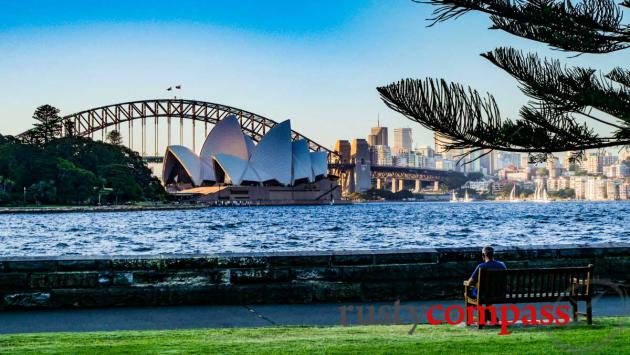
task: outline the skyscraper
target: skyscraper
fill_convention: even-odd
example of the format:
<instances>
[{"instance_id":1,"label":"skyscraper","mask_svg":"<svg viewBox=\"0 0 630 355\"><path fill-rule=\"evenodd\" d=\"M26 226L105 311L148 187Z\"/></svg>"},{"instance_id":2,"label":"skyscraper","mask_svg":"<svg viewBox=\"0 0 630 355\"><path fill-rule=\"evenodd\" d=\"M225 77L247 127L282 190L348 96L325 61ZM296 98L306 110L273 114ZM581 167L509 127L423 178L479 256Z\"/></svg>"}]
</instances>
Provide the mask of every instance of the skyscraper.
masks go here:
<instances>
[{"instance_id":1,"label":"skyscraper","mask_svg":"<svg viewBox=\"0 0 630 355\"><path fill-rule=\"evenodd\" d=\"M394 145L393 150L395 154L399 154L402 152L410 152L412 149L412 132L411 128L394 128Z\"/></svg>"},{"instance_id":2,"label":"skyscraper","mask_svg":"<svg viewBox=\"0 0 630 355\"><path fill-rule=\"evenodd\" d=\"M388 128L386 127L381 127L379 122L376 127L372 127L371 129L371 133L368 137L368 143L372 146L378 145L382 145L387 146L388 144Z\"/></svg>"},{"instance_id":3,"label":"skyscraper","mask_svg":"<svg viewBox=\"0 0 630 355\"><path fill-rule=\"evenodd\" d=\"M337 140L336 144L335 145L335 151L339 153L340 155L340 162L343 163L348 163L350 162L351 150L351 145L349 141L347 140Z\"/></svg>"}]
</instances>

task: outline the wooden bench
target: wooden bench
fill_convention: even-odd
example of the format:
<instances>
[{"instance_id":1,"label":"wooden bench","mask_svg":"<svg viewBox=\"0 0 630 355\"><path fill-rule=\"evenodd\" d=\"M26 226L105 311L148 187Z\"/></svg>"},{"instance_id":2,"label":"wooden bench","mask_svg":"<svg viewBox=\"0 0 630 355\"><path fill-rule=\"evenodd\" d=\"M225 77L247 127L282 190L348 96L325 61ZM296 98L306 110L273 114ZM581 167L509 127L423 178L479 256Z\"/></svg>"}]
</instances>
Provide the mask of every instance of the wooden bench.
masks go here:
<instances>
[{"instance_id":1,"label":"wooden bench","mask_svg":"<svg viewBox=\"0 0 630 355\"><path fill-rule=\"evenodd\" d=\"M547 302L569 302L572 307L573 321L578 322L578 314L587 317L588 324L592 324L592 291L593 264L586 267L575 267L527 269L490 270L479 269L477 283L470 285L468 281L464 281L464 295L466 307L497 304L509 304ZM586 301L586 313L578 313L578 301ZM477 294L476 298L471 297L471 287L477 287ZM481 319L481 310L479 310L477 319Z\"/></svg>"}]
</instances>

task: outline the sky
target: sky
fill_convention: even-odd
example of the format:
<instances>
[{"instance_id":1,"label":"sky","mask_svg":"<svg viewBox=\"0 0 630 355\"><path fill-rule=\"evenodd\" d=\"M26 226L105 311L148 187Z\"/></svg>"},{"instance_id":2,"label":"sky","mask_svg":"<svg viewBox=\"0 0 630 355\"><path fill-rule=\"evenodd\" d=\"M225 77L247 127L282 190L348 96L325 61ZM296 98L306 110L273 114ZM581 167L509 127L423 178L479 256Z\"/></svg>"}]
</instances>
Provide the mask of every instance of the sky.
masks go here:
<instances>
[{"instance_id":1,"label":"sky","mask_svg":"<svg viewBox=\"0 0 630 355\"><path fill-rule=\"evenodd\" d=\"M488 29L489 20L481 14L469 14L455 21L427 27L432 7L407 0L281 1L230 0L200 1L68 1L0 0L0 134L17 134L31 127L33 109L42 104L52 104L67 114L99 106L133 100L167 98L174 94L165 90L168 86L183 85L179 97L224 104L247 110L278 121L291 119L293 129L331 148L337 139L365 138L380 116L381 126L413 128L415 144L432 144L432 133L387 108L375 88L406 78L446 78L494 95L504 116L515 117L520 107L527 102L512 78L478 55L503 45L565 60L568 64L589 66L606 71L630 61L630 51L601 55L583 55L573 59L569 53L550 50L544 45Z\"/></svg>"}]
</instances>

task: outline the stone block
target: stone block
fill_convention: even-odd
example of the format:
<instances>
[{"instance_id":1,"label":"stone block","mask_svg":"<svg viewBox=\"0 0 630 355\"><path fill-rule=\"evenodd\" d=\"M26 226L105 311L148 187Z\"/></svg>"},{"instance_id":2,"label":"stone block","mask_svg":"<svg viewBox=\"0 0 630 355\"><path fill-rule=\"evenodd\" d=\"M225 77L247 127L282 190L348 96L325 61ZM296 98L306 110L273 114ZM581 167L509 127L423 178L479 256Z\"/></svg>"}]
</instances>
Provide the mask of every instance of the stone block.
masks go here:
<instances>
[{"instance_id":1,"label":"stone block","mask_svg":"<svg viewBox=\"0 0 630 355\"><path fill-rule=\"evenodd\" d=\"M465 248L436 248L438 255L438 262L459 261L477 261L481 262L482 260L481 248L477 247L474 248L470 247Z\"/></svg>"},{"instance_id":2,"label":"stone block","mask_svg":"<svg viewBox=\"0 0 630 355\"><path fill-rule=\"evenodd\" d=\"M292 278L299 281L312 280L324 280L335 281L340 279L340 275L341 273L340 268L322 267L294 267L290 269Z\"/></svg>"},{"instance_id":3,"label":"stone block","mask_svg":"<svg viewBox=\"0 0 630 355\"><path fill-rule=\"evenodd\" d=\"M388 280L410 280L440 278L440 273L442 270L440 264L429 263L425 264L407 264L385 265L363 266L354 266L340 267L341 273L341 281L365 281ZM458 274L454 276L459 276L459 272Z\"/></svg>"},{"instance_id":4,"label":"stone block","mask_svg":"<svg viewBox=\"0 0 630 355\"><path fill-rule=\"evenodd\" d=\"M10 309L37 308L48 308L52 306L50 293L46 292L32 292L30 293L17 293L5 294L3 298L3 308Z\"/></svg>"},{"instance_id":5,"label":"stone block","mask_svg":"<svg viewBox=\"0 0 630 355\"><path fill-rule=\"evenodd\" d=\"M294 282L276 283L265 285L264 290L264 303L311 303L313 300L313 288L309 282Z\"/></svg>"},{"instance_id":6,"label":"stone block","mask_svg":"<svg viewBox=\"0 0 630 355\"><path fill-rule=\"evenodd\" d=\"M267 257L259 255L255 256L239 255L224 254L216 257L217 268L246 268L265 267L269 264Z\"/></svg>"},{"instance_id":7,"label":"stone block","mask_svg":"<svg viewBox=\"0 0 630 355\"><path fill-rule=\"evenodd\" d=\"M286 268L251 268L247 269L230 269L230 282L234 284L265 282L290 281L291 271Z\"/></svg>"},{"instance_id":8,"label":"stone block","mask_svg":"<svg viewBox=\"0 0 630 355\"><path fill-rule=\"evenodd\" d=\"M146 257L133 258L116 258L111 261L113 270L168 270L213 268L217 266L217 258L211 257L193 257L181 258L157 256L153 257Z\"/></svg>"},{"instance_id":9,"label":"stone block","mask_svg":"<svg viewBox=\"0 0 630 355\"><path fill-rule=\"evenodd\" d=\"M99 286L99 274L96 272L54 272L48 273L40 272L36 272L31 274L29 286L33 289L47 290L55 288L90 288Z\"/></svg>"},{"instance_id":10,"label":"stone block","mask_svg":"<svg viewBox=\"0 0 630 355\"><path fill-rule=\"evenodd\" d=\"M22 290L26 288L28 283L28 273L12 272L2 272L0 275L0 291L18 290Z\"/></svg>"},{"instance_id":11,"label":"stone block","mask_svg":"<svg viewBox=\"0 0 630 355\"><path fill-rule=\"evenodd\" d=\"M341 265L370 265L374 264L374 253L370 251L334 251L332 255L332 266Z\"/></svg>"},{"instance_id":12,"label":"stone block","mask_svg":"<svg viewBox=\"0 0 630 355\"><path fill-rule=\"evenodd\" d=\"M98 271L107 270L111 268L111 260L107 259L97 259L75 260L70 259L66 260L57 260L57 267L59 271Z\"/></svg>"},{"instance_id":13,"label":"stone block","mask_svg":"<svg viewBox=\"0 0 630 355\"><path fill-rule=\"evenodd\" d=\"M374 253L374 264L400 264L423 263L438 263L438 253L436 249L408 249L406 250L399 250L379 251Z\"/></svg>"},{"instance_id":14,"label":"stone block","mask_svg":"<svg viewBox=\"0 0 630 355\"><path fill-rule=\"evenodd\" d=\"M361 298L361 283L357 282L350 283L340 282L312 281L311 285L313 292L313 302L340 302L358 300Z\"/></svg>"},{"instance_id":15,"label":"stone block","mask_svg":"<svg viewBox=\"0 0 630 355\"><path fill-rule=\"evenodd\" d=\"M270 266L330 266L332 258L332 252L280 252L276 253L270 253L268 256Z\"/></svg>"},{"instance_id":16,"label":"stone block","mask_svg":"<svg viewBox=\"0 0 630 355\"><path fill-rule=\"evenodd\" d=\"M136 286L199 286L224 283L223 279L226 270L208 270L186 271L176 271L162 270L158 271L152 270L147 271L135 271L132 273L131 282Z\"/></svg>"},{"instance_id":17,"label":"stone block","mask_svg":"<svg viewBox=\"0 0 630 355\"><path fill-rule=\"evenodd\" d=\"M52 271L56 270L56 260L15 260L11 261L5 261L8 270L15 271Z\"/></svg>"}]
</instances>

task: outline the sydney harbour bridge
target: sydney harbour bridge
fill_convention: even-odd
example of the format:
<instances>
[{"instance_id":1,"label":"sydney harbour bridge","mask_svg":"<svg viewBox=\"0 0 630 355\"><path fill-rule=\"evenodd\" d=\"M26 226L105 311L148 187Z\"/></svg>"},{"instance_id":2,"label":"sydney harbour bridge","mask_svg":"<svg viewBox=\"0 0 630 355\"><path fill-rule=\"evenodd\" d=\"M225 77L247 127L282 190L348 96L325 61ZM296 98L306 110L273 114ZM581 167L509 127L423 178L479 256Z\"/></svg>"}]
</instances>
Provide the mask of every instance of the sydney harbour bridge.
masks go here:
<instances>
[{"instance_id":1,"label":"sydney harbour bridge","mask_svg":"<svg viewBox=\"0 0 630 355\"><path fill-rule=\"evenodd\" d=\"M241 109L226 105L208 102L174 98L176 99L155 99L134 101L108 105L89 109L68 115L63 117L64 122L62 135L73 135L95 139L105 140L109 131L116 130L123 138L123 144L140 154L148 163L162 163L164 147L173 144L184 145L195 151L208 134L210 127L229 115L236 116L244 133L257 143L277 122L263 116ZM423 182L433 182L436 189L439 183L449 174L445 171L432 169L385 166L373 166L368 163L344 159L345 163L340 163L341 158L338 152L332 150L296 131L292 131L292 140L305 139L311 151L328 152L330 173L346 180L360 178L369 179L369 183L341 185L347 190L356 191L358 185L385 188L389 185L394 192L403 190L405 181L415 181L415 190L420 190Z\"/></svg>"}]
</instances>

